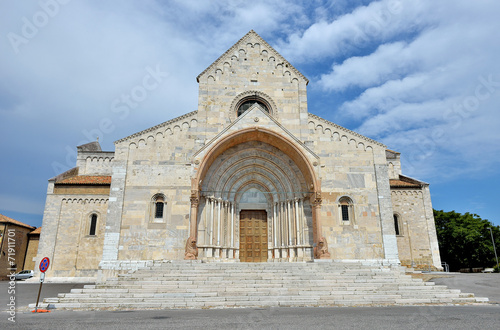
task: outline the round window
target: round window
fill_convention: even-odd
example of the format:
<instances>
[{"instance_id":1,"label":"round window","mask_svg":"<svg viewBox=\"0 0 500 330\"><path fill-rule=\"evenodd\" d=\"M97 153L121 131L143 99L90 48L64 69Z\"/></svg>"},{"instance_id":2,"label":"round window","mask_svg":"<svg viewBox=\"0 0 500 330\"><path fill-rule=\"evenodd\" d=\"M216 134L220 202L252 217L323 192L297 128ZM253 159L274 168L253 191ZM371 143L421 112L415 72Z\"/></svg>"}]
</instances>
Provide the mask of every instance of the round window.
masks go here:
<instances>
[{"instance_id":1,"label":"round window","mask_svg":"<svg viewBox=\"0 0 500 330\"><path fill-rule=\"evenodd\" d=\"M255 104L257 104L262 107L265 111L269 113L269 110L265 104L257 100L249 100L244 102L239 106L237 115L239 116L249 109L249 108Z\"/></svg>"}]
</instances>

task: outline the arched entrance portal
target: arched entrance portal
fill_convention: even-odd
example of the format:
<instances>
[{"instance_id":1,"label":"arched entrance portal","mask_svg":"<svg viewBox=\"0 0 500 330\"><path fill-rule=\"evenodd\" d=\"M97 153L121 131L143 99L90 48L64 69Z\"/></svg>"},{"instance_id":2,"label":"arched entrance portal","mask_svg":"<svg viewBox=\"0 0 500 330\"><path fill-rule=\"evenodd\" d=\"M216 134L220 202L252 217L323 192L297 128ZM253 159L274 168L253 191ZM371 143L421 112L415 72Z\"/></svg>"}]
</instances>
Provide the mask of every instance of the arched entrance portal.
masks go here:
<instances>
[{"instance_id":1,"label":"arched entrance portal","mask_svg":"<svg viewBox=\"0 0 500 330\"><path fill-rule=\"evenodd\" d=\"M193 191L198 191L197 201L196 218L192 217L195 222L191 232L196 232L200 253L199 258L207 260L232 259L248 262L276 259L290 261L312 260L312 247L317 235L313 232L317 224L316 197L314 174L310 169L304 175L304 167L310 166L305 159L297 162L297 156L291 146L273 139L257 138L247 138L257 135L248 135L246 140L236 137L221 142L209 152L198 170L198 175L194 182ZM264 133L259 129L258 134Z\"/></svg>"}]
</instances>

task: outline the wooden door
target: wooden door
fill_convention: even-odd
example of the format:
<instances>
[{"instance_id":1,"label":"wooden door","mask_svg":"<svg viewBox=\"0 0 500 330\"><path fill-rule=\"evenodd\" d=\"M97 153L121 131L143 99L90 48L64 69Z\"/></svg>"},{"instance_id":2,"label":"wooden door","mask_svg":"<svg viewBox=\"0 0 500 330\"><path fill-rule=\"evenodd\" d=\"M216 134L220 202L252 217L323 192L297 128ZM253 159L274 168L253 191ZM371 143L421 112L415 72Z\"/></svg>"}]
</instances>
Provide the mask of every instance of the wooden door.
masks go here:
<instances>
[{"instance_id":1,"label":"wooden door","mask_svg":"<svg viewBox=\"0 0 500 330\"><path fill-rule=\"evenodd\" d=\"M241 262L267 262L267 248L268 244L267 239L267 215L266 211L258 210L243 210L240 214L240 248L239 253Z\"/></svg>"}]
</instances>

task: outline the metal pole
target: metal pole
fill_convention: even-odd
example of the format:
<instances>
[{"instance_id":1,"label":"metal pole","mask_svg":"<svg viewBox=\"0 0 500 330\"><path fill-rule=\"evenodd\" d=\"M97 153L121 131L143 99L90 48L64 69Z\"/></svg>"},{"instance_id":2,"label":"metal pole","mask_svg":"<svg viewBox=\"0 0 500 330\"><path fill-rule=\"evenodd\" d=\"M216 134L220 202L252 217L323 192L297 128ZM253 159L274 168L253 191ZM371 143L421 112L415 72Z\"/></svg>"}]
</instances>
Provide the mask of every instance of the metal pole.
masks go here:
<instances>
[{"instance_id":1,"label":"metal pole","mask_svg":"<svg viewBox=\"0 0 500 330\"><path fill-rule=\"evenodd\" d=\"M492 228L490 227L487 228L491 231L490 232L491 236L494 250L495 256L497 263L497 267L499 270L500 272L500 268L497 254L495 244L493 235L492 230Z\"/></svg>"},{"instance_id":2,"label":"metal pole","mask_svg":"<svg viewBox=\"0 0 500 330\"><path fill-rule=\"evenodd\" d=\"M41 281L40 284L38 295L36 304L35 309L35 313L37 313L37 311L39 300L40 295L43 283L43 281Z\"/></svg>"}]
</instances>

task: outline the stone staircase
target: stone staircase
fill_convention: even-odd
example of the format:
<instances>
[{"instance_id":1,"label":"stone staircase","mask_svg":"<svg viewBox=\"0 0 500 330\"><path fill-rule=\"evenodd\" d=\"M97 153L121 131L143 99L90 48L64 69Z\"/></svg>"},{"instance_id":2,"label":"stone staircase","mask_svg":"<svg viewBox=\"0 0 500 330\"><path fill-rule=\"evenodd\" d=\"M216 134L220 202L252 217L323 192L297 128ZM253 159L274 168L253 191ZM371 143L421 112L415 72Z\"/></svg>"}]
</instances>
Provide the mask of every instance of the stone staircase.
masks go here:
<instances>
[{"instance_id":1,"label":"stone staircase","mask_svg":"<svg viewBox=\"0 0 500 330\"><path fill-rule=\"evenodd\" d=\"M46 298L42 307L66 309L145 309L190 308L257 307L280 306L295 307L316 306L370 306L393 305L438 304L459 304L487 302L488 298L475 298L473 294L465 294L455 290L406 275L404 267L368 266L356 263L322 262L300 263L202 263L198 261L156 262L150 267L109 279L105 283L94 285L87 285L82 289L72 289L70 293L59 294L58 298Z\"/></svg>"}]
</instances>

